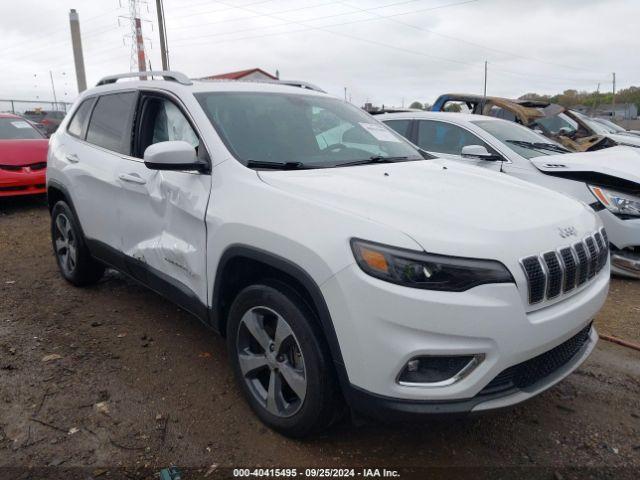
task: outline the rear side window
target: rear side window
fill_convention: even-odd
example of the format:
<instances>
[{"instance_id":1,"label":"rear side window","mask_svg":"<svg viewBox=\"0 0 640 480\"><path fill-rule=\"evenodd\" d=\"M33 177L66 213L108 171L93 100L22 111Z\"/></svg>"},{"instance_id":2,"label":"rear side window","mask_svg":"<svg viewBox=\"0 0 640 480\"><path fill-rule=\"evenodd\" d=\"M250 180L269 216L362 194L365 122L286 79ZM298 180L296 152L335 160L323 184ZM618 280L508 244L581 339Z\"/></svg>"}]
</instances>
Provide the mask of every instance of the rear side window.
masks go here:
<instances>
[{"instance_id":1,"label":"rear side window","mask_svg":"<svg viewBox=\"0 0 640 480\"><path fill-rule=\"evenodd\" d=\"M411 123L411 120L389 120L387 121L383 122L405 138L409 138L409 131Z\"/></svg>"},{"instance_id":2,"label":"rear side window","mask_svg":"<svg viewBox=\"0 0 640 480\"><path fill-rule=\"evenodd\" d=\"M83 101L76 111L68 127L68 132L72 135L80 138L84 138L84 127L91 111L91 107L93 104L94 99L88 99Z\"/></svg>"},{"instance_id":3,"label":"rear side window","mask_svg":"<svg viewBox=\"0 0 640 480\"><path fill-rule=\"evenodd\" d=\"M99 98L91 116L87 132L86 140L91 143L109 150L119 153L128 155L130 154L131 132L131 119L137 96L135 92L125 92L127 93L110 94L102 96Z\"/></svg>"}]
</instances>

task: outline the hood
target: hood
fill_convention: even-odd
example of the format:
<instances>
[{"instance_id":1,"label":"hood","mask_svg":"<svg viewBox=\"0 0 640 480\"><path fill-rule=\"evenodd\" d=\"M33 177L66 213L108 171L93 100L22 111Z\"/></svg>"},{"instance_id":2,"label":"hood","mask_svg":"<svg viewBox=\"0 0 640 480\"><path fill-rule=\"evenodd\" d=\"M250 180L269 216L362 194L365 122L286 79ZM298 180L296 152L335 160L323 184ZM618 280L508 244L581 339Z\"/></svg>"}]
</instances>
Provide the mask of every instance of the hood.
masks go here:
<instances>
[{"instance_id":1,"label":"hood","mask_svg":"<svg viewBox=\"0 0 640 480\"><path fill-rule=\"evenodd\" d=\"M0 140L0 165L20 166L24 166L47 161L48 139L21 139L19 140Z\"/></svg>"},{"instance_id":2,"label":"hood","mask_svg":"<svg viewBox=\"0 0 640 480\"><path fill-rule=\"evenodd\" d=\"M591 152L580 152L536 157L529 160L542 172L553 175L571 178L571 173L587 174L592 173L619 178L640 185L640 148L618 146ZM587 180L586 175L579 175L581 180Z\"/></svg>"},{"instance_id":3,"label":"hood","mask_svg":"<svg viewBox=\"0 0 640 480\"><path fill-rule=\"evenodd\" d=\"M608 133L607 137L616 142L622 144L632 145L633 146L640 147L640 137L636 135L627 133L609 134Z\"/></svg>"},{"instance_id":4,"label":"hood","mask_svg":"<svg viewBox=\"0 0 640 480\"><path fill-rule=\"evenodd\" d=\"M439 159L434 160L298 171L259 171L260 178L271 186L331 207L337 210L345 211L398 230L413 238L426 251L452 255L481 258L495 258L509 264L518 256L523 256L568 244L571 240L562 240L558 228L574 227L579 235L597 229L598 220L583 204L553 191L498 173Z\"/></svg>"}]
</instances>

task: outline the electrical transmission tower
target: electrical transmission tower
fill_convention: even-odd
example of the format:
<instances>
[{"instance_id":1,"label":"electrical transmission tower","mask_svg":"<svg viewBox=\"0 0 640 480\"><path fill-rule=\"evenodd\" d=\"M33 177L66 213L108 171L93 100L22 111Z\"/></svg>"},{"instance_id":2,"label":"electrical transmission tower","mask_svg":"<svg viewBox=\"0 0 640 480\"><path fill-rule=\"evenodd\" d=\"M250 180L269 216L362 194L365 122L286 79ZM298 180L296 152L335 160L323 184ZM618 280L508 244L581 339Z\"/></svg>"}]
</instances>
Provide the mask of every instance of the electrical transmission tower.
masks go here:
<instances>
[{"instance_id":1,"label":"electrical transmission tower","mask_svg":"<svg viewBox=\"0 0 640 480\"><path fill-rule=\"evenodd\" d=\"M143 22L152 22L142 17L142 7L144 6L148 12L148 5L146 0L128 0L129 16L121 16L118 18L128 21L130 28L130 32L127 36L130 42L131 47L130 68L131 71L138 71L142 72L147 70L147 56L145 50L144 38L142 31L142 26Z\"/></svg>"}]
</instances>

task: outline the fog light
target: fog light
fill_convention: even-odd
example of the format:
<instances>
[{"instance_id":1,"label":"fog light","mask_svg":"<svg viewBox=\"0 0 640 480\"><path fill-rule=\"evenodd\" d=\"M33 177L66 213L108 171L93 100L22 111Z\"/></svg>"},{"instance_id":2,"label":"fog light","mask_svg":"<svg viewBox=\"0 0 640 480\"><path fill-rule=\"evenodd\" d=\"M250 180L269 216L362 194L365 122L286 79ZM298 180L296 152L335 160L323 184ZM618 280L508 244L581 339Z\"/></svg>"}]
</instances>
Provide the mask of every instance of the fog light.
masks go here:
<instances>
[{"instance_id":1,"label":"fog light","mask_svg":"<svg viewBox=\"0 0 640 480\"><path fill-rule=\"evenodd\" d=\"M407 363L406 370L409 372L417 372L419 368L420 362L418 359L413 359L415 360L411 360Z\"/></svg>"},{"instance_id":2,"label":"fog light","mask_svg":"<svg viewBox=\"0 0 640 480\"><path fill-rule=\"evenodd\" d=\"M413 358L405 365L398 378L398 383L405 385L419 385L444 386L452 384L460 380L469 373L481 362L484 357L481 353L476 355L448 356L425 356Z\"/></svg>"}]
</instances>

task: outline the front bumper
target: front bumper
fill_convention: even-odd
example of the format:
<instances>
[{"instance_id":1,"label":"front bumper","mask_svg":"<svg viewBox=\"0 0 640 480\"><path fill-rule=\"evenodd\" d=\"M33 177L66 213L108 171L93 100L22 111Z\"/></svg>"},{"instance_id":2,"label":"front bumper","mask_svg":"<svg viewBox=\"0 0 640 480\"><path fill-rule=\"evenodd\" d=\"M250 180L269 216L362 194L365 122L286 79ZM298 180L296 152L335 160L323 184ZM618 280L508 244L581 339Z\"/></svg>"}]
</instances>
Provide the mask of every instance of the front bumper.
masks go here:
<instances>
[{"instance_id":1,"label":"front bumper","mask_svg":"<svg viewBox=\"0 0 640 480\"><path fill-rule=\"evenodd\" d=\"M640 218L636 219L622 219L605 209L598 213L606 229L611 245L611 270L613 274L640 279L640 254L632 252L630 249L640 250Z\"/></svg>"},{"instance_id":2,"label":"front bumper","mask_svg":"<svg viewBox=\"0 0 640 480\"><path fill-rule=\"evenodd\" d=\"M472 398L468 399L445 401L434 401L404 400L376 395L355 387L348 388L345 395L352 407L361 414L384 422L405 421L413 421L420 417L428 417L440 415L463 415L503 408L507 408L527 400L541 393L559 382L580 366L588 357L597 343L598 336L594 328L589 325L586 340L567 362L560 366L530 385L521 388L514 385L503 389L493 389L489 386Z\"/></svg>"},{"instance_id":3,"label":"front bumper","mask_svg":"<svg viewBox=\"0 0 640 480\"><path fill-rule=\"evenodd\" d=\"M611 255L611 269L612 273L629 278L640 279L640 254L626 250L612 250Z\"/></svg>"},{"instance_id":4,"label":"front bumper","mask_svg":"<svg viewBox=\"0 0 640 480\"><path fill-rule=\"evenodd\" d=\"M373 404L397 404L400 411L468 411L509 405L533 396L567 375L585 359L598 338L594 331L582 353L535 385L528 386L526 391L501 391L496 395L477 397L500 373L513 366L532 359L571 339L588 325L604 303L608 289L609 269L604 269L582 290L557 303L526 313L518 288L512 284L483 285L461 293L418 290L387 283L368 276L354 265L338 273L321 287L330 310L343 358L347 377L345 394L354 408L366 403L362 397L378 399ZM397 382L397 376L411 358L426 355L471 355L484 354L484 359L473 371L457 382L447 386L402 385Z\"/></svg>"},{"instance_id":5,"label":"front bumper","mask_svg":"<svg viewBox=\"0 0 640 480\"><path fill-rule=\"evenodd\" d=\"M28 172L23 169L18 171L8 171L4 170L0 171L0 197L6 197L24 195L33 195L46 193L46 169Z\"/></svg>"}]
</instances>

